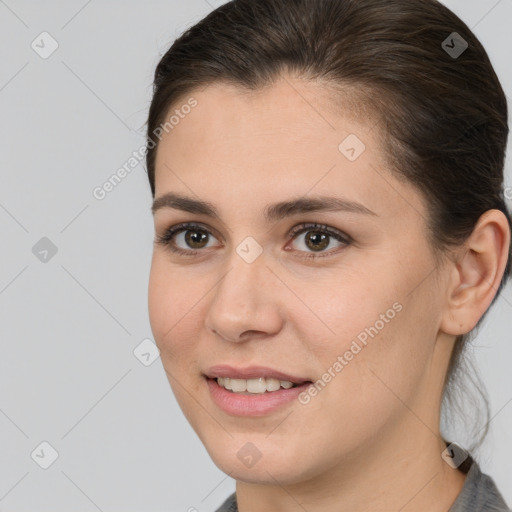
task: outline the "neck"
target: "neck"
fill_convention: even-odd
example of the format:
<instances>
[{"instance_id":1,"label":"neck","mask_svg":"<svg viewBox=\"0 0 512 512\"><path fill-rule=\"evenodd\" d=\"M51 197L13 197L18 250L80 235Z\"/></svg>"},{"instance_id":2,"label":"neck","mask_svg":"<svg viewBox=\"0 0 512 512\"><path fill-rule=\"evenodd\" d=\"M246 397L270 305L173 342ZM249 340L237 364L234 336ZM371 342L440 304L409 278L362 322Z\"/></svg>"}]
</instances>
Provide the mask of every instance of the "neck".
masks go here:
<instances>
[{"instance_id":1,"label":"neck","mask_svg":"<svg viewBox=\"0 0 512 512\"><path fill-rule=\"evenodd\" d=\"M263 509L269 512L296 512L300 510L321 510L325 512L338 512L345 509L354 512L387 512L391 510L403 512L447 512L462 490L466 475L445 462L441 455L446 447L439 430L440 421L441 379L438 372L444 372L447 359L446 354L440 358L440 352L449 351L449 346L441 344L436 350L431 364L425 375L421 389L413 402L403 407L403 413L376 435L346 454L342 461L309 479L298 476L295 483L283 484L271 476L272 470L268 467L269 483L249 483L237 480L236 491L239 512L255 512Z\"/></svg>"},{"instance_id":2,"label":"neck","mask_svg":"<svg viewBox=\"0 0 512 512\"><path fill-rule=\"evenodd\" d=\"M371 457L355 453L341 465L309 480L283 486L278 482L266 484L256 484L237 481L236 492L239 512L255 512L261 510L272 512L296 512L300 510L321 510L325 512L338 512L345 509L354 512L376 512L394 510L402 512L447 512L460 493L465 481L465 474L451 467L442 459L441 454L446 447L444 441L426 429L426 436L410 437L405 429L401 438L390 444L390 450L383 450L381 444L368 447Z\"/></svg>"}]
</instances>

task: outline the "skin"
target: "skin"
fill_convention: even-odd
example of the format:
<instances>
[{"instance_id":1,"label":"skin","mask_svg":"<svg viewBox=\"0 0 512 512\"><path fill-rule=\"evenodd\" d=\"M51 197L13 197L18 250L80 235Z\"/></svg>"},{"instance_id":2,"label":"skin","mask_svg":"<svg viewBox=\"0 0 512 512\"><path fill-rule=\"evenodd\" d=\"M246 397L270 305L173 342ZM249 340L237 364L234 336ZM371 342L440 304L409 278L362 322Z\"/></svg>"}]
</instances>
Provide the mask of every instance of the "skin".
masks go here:
<instances>
[{"instance_id":1,"label":"skin","mask_svg":"<svg viewBox=\"0 0 512 512\"><path fill-rule=\"evenodd\" d=\"M267 511L447 511L461 490L466 476L441 458L445 445L439 431L442 388L456 335L469 332L491 303L504 271L510 235L506 218L495 209L484 213L467 243L437 265L426 237L427 206L417 189L395 179L387 168L378 127L368 118L355 118L353 109L334 109L324 86L286 76L267 89L251 93L220 82L193 93L199 105L160 140L156 162L156 199L171 192L210 202L219 212L220 219L165 207L153 212L156 236L180 222L196 222L212 233L205 248L196 249L196 257L178 255L162 244L155 243L149 285L149 312L152 329L168 379L182 410L217 466L235 479L240 512ZM397 301L403 308L306 406L296 401L263 417L251 418L228 415L212 402L203 374L212 364L263 365L315 381L346 351L359 333L371 326ZM376 215L337 211L303 213L269 223L265 220L263 207L269 203L322 195L341 197L363 204ZM345 245L332 238L322 257L307 259L302 256L316 252L306 242L306 233L288 237L291 228L305 222L317 222L349 235L353 241ZM352 163L337 148L349 134L356 134L367 149ZM264 249L261 255L250 265L236 253L237 246L249 235ZM247 468L236 454L249 441L263 454L254 467ZM179 235L175 241L183 249L193 250Z\"/></svg>"}]
</instances>

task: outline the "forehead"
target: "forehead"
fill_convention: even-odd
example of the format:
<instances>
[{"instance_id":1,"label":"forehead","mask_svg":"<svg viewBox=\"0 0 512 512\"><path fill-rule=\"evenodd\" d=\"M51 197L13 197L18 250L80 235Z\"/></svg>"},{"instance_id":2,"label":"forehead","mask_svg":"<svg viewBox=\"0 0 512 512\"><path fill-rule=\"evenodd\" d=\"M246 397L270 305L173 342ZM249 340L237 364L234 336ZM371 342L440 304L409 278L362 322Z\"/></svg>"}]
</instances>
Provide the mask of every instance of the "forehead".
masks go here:
<instances>
[{"instance_id":1,"label":"forehead","mask_svg":"<svg viewBox=\"0 0 512 512\"><path fill-rule=\"evenodd\" d=\"M174 113L184 112L179 119L174 115L174 123L178 122L171 129L176 144L185 142L185 138L190 140L191 131L206 144L210 142L217 144L228 138L232 140L237 137L249 145L249 138L256 144L261 141L267 145L274 140L273 134L282 133L281 143L286 139L286 135L307 137L311 140L323 141L328 133L333 137L325 142L333 142L336 149L343 119L350 122L350 128L357 131L361 134L374 124L372 114L352 88L347 87L336 91L327 85L301 79L284 76L272 84L255 90L251 90L223 82L216 82L200 89L196 89L174 102L166 118L168 119ZM195 105L192 110L187 105L193 98Z\"/></svg>"},{"instance_id":2,"label":"forehead","mask_svg":"<svg viewBox=\"0 0 512 512\"><path fill-rule=\"evenodd\" d=\"M365 110L358 107L351 96L347 95L347 101L338 98L336 104L332 100L332 91L317 84L287 77L266 88L251 91L223 83L215 83L202 90L196 90L173 105L170 115L192 99L197 103L193 109L183 109L178 123L162 137L157 152L155 172L156 195L170 191L187 192L209 200L214 196L219 201L234 201L234 196L244 194L246 207L251 200L269 202L284 200L282 195L302 196L309 193L339 195L367 205L374 211L390 214L400 204L401 194L396 187L407 188L406 195L414 194L414 190L393 179L389 172L381 146L380 134L369 116L357 116ZM420 199L408 198L408 202Z\"/></svg>"}]
</instances>

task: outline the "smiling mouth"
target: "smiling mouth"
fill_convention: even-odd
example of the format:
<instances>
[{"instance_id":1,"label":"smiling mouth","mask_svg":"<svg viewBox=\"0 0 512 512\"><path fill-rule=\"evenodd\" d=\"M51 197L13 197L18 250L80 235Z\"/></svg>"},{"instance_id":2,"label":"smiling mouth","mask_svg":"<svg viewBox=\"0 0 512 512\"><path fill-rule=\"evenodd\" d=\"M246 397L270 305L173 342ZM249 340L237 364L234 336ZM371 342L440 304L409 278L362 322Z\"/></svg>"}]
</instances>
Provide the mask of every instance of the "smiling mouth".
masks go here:
<instances>
[{"instance_id":1,"label":"smiling mouth","mask_svg":"<svg viewBox=\"0 0 512 512\"><path fill-rule=\"evenodd\" d=\"M278 378L258 378L244 379L224 377L219 377L215 378L209 378L209 380L216 381L219 386L228 391L234 394L240 394L251 395L268 393L272 393L280 390L301 387L311 383L311 381L306 381L302 383L294 383L290 381L277 379Z\"/></svg>"}]
</instances>

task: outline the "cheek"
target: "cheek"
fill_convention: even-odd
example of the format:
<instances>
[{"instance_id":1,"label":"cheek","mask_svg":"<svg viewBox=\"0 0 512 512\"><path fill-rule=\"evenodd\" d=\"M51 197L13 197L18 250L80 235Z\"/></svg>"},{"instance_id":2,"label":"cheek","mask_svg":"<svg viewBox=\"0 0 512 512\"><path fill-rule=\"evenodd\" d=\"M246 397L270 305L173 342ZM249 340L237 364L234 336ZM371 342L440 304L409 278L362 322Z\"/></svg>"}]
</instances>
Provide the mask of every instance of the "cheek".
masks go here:
<instances>
[{"instance_id":1,"label":"cheek","mask_svg":"<svg viewBox=\"0 0 512 512\"><path fill-rule=\"evenodd\" d=\"M162 254L154 254L151 267L148 290L148 305L150 325L157 345L161 352L164 361L174 361L178 358L182 358L187 353L193 350L194 344L189 340L198 339L200 327L195 318L200 307L200 299L205 292L204 285L199 282L194 286L194 279L184 279L178 270L172 267Z\"/></svg>"},{"instance_id":2,"label":"cheek","mask_svg":"<svg viewBox=\"0 0 512 512\"><path fill-rule=\"evenodd\" d=\"M303 295L310 309L306 315L304 306L296 308L294 322L300 325L319 379L319 394L324 396L316 403L325 402L335 404L340 414L340 421L344 421L343 410L360 414L360 420L365 423L384 418L400 404L394 393L406 400L411 397L424 373L435 334L435 324L432 320L432 312L427 310L424 297L407 294L404 290L410 288L405 281L397 281L391 272L387 272L387 281L378 283L369 276L350 276L345 274L343 279L317 284L314 294Z\"/></svg>"},{"instance_id":3,"label":"cheek","mask_svg":"<svg viewBox=\"0 0 512 512\"><path fill-rule=\"evenodd\" d=\"M379 333L388 330L389 325L395 322L400 315L397 311L401 306L397 304L401 294L393 288L393 283L377 283L375 279L360 272L340 272L338 277L332 273L316 279L310 279L306 287L295 289L302 301L296 300L291 308L294 318L292 323L300 325L310 346L317 352L332 355L333 350L341 354L350 349L353 340L358 339L362 344L370 336L368 332L375 332L375 323ZM316 283L314 287L310 286L312 282Z\"/></svg>"},{"instance_id":4,"label":"cheek","mask_svg":"<svg viewBox=\"0 0 512 512\"><path fill-rule=\"evenodd\" d=\"M197 342L200 338L200 325L196 318L200 311L201 303L199 299L205 292L203 285L198 289L199 285L193 286L193 279L183 279L183 273L173 268L163 254L154 254L152 262L148 288L148 306L150 323L155 342L159 350L163 367L174 394L185 416L193 426L195 422L196 406L195 401L190 399L190 395L196 395L202 382L198 378L190 376L198 374L197 363Z\"/></svg>"},{"instance_id":5,"label":"cheek","mask_svg":"<svg viewBox=\"0 0 512 512\"><path fill-rule=\"evenodd\" d=\"M165 271L165 266L157 255L153 254L148 287L148 304L149 318L154 337L158 346L164 337L165 333L172 325L168 318L174 314L171 305L173 304L172 289L169 277Z\"/></svg>"}]
</instances>

